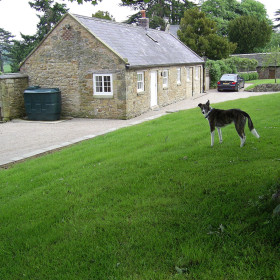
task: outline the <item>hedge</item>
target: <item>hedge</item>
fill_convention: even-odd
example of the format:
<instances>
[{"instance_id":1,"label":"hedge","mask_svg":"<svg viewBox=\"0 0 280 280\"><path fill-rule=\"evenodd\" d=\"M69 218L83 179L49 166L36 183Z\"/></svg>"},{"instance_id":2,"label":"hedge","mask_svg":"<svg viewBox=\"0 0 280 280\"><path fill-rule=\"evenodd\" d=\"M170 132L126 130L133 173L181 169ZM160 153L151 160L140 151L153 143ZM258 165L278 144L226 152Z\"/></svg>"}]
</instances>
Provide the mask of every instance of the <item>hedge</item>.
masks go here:
<instances>
[{"instance_id":1,"label":"hedge","mask_svg":"<svg viewBox=\"0 0 280 280\"><path fill-rule=\"evenodd\" d=\"M258 73L255 71L253 72L244 72L238 73L240 77L241 75L242 79L243 77L245 81L254 80L258 79L259 77Z\"/></svg>"},{"instance_id":2,"label":"hedge","mask_svg":"<svg viewBox=\"0 0 280 280\"><path fill-rule=\"evenodd\" d=\"M229 58L215 61L213 60L207 60L206 65L206 66L209 70L210 80L210 86L212 87L216 87L216 85L221 76L226 73L232 73L243 72L238 74L243 77L246 81L248 80L257 79L258 75L256 71L256 68L258 64L257 60L237 57L231 57ZM249 71L255 71L253 72L247 72ZM242 71L247 71L245 73Z\"/></svg>"}]
</instances>

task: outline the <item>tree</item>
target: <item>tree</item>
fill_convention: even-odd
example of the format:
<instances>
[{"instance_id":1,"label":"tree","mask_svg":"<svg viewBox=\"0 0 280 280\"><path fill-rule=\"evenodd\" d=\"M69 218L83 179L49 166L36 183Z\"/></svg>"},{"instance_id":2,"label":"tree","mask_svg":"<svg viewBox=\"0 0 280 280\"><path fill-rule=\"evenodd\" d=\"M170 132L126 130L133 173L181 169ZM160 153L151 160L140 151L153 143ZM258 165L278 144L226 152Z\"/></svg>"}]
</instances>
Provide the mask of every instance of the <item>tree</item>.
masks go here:
<instances>
[{"instance_id":1,"label":"tree","mask_svg":"<svg viewBox=\"0 0 280 280\"><path fill-rule=\"evenodd\" d=\"M272 33L271 37L270 42L268 42L265 46L265 47L261 48L257 48L256 47L255 52L262 53L266 53L271 51L271 49L276 48L274 47L280 46L280 33L272 32Z\"/></svg>"},{"instance_id":2,"label":"tree","mask_svg":"<svg viewBox=\"0 0 280 280\"><path fill-rule=\"evenodd\" d=\"M68 10L65 4L54 3L54 1L52 0L33 0L33 2L29 2L29 5L37 11L39 12L43 12L43 15L36 15L39 19L39 23L37 25L37 29L38 41L41 41L44 37L53 27L61 18Z\"/></svg>"},{"instance_id":3,"label":"tree","mask_svg":"<svg viewBox=\"0 0 280 280\"><path fill-rule=\"evenodd\" d=\"M112 15L110 15L108 11L105 12L100 10L98 11L94 14L92 14L92 17L103 19L115 21L115 20Z\"/></svg>"},{"instance_id":4,"label":"tree","mask_svg":"<svg viewBox=\"0 0 280 280\"><path fill-rule=\"evenodd\" d=\"M83 4L85 2L90 2L94 5L97 5L99 1L100 2L103 0L69 0L67 1L73 2L77 2L79 4Z\"/></svg>"},{"instance_id":5,"label":"tree","mask_svg":"<svg viewBox=\"0 0 280 280\"><path fill-rule=\"evenodd\" d=\"M146 10L147 18L148 16L151 22L153 20L158 21L158 19L153 19L153 17L158 17L162 19L164 18L168 18L170 24L179 24L181 19L183 16L185 10L196 6L195 4L188 0L122 0L122 6L129 6L137 10ZM134 19L139 16L132 15ZM128 22L131 23L131 19L129 19Z\"/></svg>"},{"instance_id":6,"label":"tree","mask_svg":"<svg viewBox=\"0 0 280 280\"><path fill-rule=\"evenodd\" d=\"M207 16L207 17L216 22L218 31L218 34L223 36L227 35L227 29L229 21L230 21L241 15L241 4L236 0L207 0L202 4L201 9Z\"/></svg>"},{"instance_id":7,"label":"tree","mask_svg":"<svg viewBox=\"0 0 280 280\"><path fill-rule=\"evenodd\" d=\"M178 32L179 39L188 46L194 51L201 56L206 56L210 59L220 59L228 57L234 50L236 46L228 41L227 38L219 36L217 33L216 23L212 20L206 17L205 12L200 12L198 8L188 9L184 14L184 16L181 20L180 28Z\"/></svg>"},{"instance_id":8,"label":"tree","mask_svg":"<svg viewBox=\"0 0 280 280\"><path fill-rule=\"evenodd\" d=\"M252 16L262 20L267 20L267 13L264 5L258 1L252 0L242 0L241 3L236 0L206 0L201 6L201 10L206 13L207 17L208 17L216 22L218 30L218 34L224 36L228 36L228 28L229 22L243 15Z\"/></svg>"},{"instance_id":9,"label":"tree","mask_svg":"<svg viewBox=\"0 0 280 280\"><path fill-rule=\"evenodd\" d=\"M267 19L267 12L264 5L258 1L252 0L244 0L242 1L241 2L241 15L246 16L253 16L258 18L259 19L263 20Z\"/></svg>"},{"instance_id":10,"label":"tree","mask_svg":"<svg viewBox=\"0 0 280 280\"><path fill-rule=\"evenodd\" d=\"M12 58L11 69L12 72L18 72L19 68L19 65L29 54L37 45L38 43L38 39L37 35L30 36L28 35L21 34L22 40L15 40L13 41L13 45L10 51L10 57Z\"/></svg>"},{"instance_id":11,"label":"tree","mask_svg":"<svg viewBox=\"0 0 280 280\"><path fill-rule=\"evenodd\" d=\"M14 36L9 32L1 28L0 29L0 72L4 72L4 60L7 59L9 53L12 47L12 39Z\"/></svg>"},{"instance_id":12,"label":"tree","mask_svg":"<svg viewBox=\"0 0 280 280\"><path fill-rule=\"evenodd\" d=\"M270 41L271 36L272 32L272 28L266 20L260 20L257 18L250 16L242 16L237 18L229 23L229 37L230 41L237 44L236 53L252 53L256 48L263 47Z\"/></svg>"},{"instance_id":13,"label":"tree","mask_svg":"<svg viewBox=\"0 0 280 280\"><path fill-rule=\"evenodd\" d=\"M39 23L37 25L37 29L36 34L32 36L21 34L22 40L15 40L12 49L10 50L12 59L12 65L11 63L12 71L14 72L18 71L19 65L24 58L32 51L61 18L68 10L65 4L60 4L56 3L52 0L34 0L31 2L29 2L29 5L38 12L42 13L41 15L37 15L39 19Z\"/></svg>"}]
</instances>

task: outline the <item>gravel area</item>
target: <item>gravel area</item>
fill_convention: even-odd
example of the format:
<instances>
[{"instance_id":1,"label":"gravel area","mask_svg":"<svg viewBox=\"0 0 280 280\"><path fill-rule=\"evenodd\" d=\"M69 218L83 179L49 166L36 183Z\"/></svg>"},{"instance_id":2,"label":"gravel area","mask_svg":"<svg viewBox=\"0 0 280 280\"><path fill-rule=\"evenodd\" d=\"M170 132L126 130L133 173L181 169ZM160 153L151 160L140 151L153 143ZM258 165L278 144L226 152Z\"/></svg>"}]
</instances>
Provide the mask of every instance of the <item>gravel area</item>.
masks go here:
<instances>
[{"instance_id":1,"label":"gravel area","mask_svg":"<svg viewBox=\"0 0 280 280\"><path fill-rule=\"evenodd\" d=\"M17 119L4 123L0 123L0 167L4 168L16 162L21 161L27 158L40 155L90 138L107 133L120 128L130 126L162 116L166 114L178 111L197 107L198 103L204 103L209 99L210 103L214 103L260 95L269 94L274 94L271 92L246 92L242 90L238 92L217 92L217 90L210 90L206 93L202 94L198 97L184 100L153 111L150 111L138 117L128 120L89 119L76 118L51 122L30 121ZM241 108L245 110L246 108Z\"/></svg>"}]
</instances>

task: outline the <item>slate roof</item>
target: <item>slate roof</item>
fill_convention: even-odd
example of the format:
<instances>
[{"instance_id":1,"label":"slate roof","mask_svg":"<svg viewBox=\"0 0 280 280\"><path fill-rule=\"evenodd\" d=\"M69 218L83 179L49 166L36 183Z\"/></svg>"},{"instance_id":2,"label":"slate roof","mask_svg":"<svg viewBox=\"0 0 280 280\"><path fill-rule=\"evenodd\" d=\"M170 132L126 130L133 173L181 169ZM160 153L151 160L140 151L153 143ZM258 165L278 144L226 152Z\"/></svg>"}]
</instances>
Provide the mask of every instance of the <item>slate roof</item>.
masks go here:
<instances>
[{"instance_id":1,"label":"slate roof","mask_svg":"<svg viewBox=\"0 0 280 280\"><path fill-rule=\"evenodd\" d=\"M192 64L199 64L204 63L203 59L186 46L180 41L170 34L166 32L152 29L146 29L142 27L100 19L72 14L72 16L93 34L93 35L104 43L122 58L127 61L129 67L135 67L169 65Z\"/></svg>"},{"instance_id":2,"label":"slate roof","mask_svg":"<svg viewBox=\"0 0 280 280\"><path fill-rule=\"evenodd\" d=\"M178 38L178 37L177 33L180 27L179 25L170 25L169 28L169 33L170 33L177 38Z\"/></svg>"}]
</instances>

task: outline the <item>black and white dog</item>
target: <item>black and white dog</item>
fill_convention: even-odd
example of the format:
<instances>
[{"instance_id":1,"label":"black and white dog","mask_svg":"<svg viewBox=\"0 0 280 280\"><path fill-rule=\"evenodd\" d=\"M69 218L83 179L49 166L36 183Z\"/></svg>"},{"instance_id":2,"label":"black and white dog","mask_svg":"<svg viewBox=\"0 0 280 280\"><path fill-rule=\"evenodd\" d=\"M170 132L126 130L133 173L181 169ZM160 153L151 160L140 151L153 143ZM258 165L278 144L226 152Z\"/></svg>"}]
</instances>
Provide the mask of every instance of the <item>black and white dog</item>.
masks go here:
<instances>
[{"instance_id":1,"label":"black and white dog","mask_svg":"<svg viewBox=\"0 0 280 280\"><path fill-rule=\"evenodd\" d=\"M236 130L241 140L240 148L244 146L246 139L244 130L246 122L246 119L248 119L248 126L253 135L258 138L260 137L253 125L253 123L249 115L245 112L238 109L221 110L219 109L212 108L211 109L209 99L206 104L198 104L198 107L200 107L202 113L209 122L211 135L211 146L215 145L214 144L214 139L215 127L217 127L219 138L220 143L222 143L222 137L221 128L233 122L235 125Z\"/></svg>"}]
</instances>

